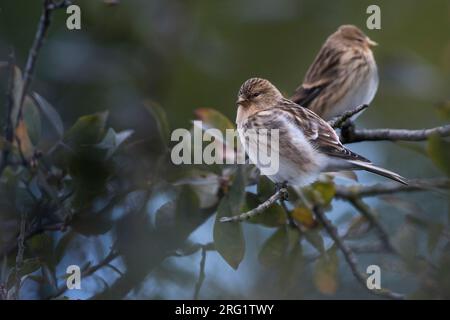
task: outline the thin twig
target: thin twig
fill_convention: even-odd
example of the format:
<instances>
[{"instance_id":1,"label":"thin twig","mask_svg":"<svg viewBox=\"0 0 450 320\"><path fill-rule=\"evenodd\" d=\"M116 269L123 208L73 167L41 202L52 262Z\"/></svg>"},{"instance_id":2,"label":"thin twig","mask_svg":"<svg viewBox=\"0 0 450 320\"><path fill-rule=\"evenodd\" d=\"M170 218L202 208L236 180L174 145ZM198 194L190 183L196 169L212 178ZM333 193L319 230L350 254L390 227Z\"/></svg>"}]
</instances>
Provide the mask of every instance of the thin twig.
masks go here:
<instances>
[{"instance_id":1,"label":"thin twig","mask_svg":"<svg viewBox=\"0 0 450 320\"><path fill-rule=\"evenodd\" d=\"M20 230L19 235L17 240L18 248L16 257L15 272L15 286L14 299L18 300L20 295L21 281L21 275L20 275L23 264L23 257L25 249L24 242L25 244L25 239L27 219L27 214L24 212L22 212L20 222Z\"/></svg>"},{"instance_id":2,"label":"thin twig","mask_svg":"<svg viewBox=\"0 0 450 320\"><path fill-rule=\"evenodd\" d=\"M347 130L341 130L340 141L345 144L364 141L380 141L384 140L391 141L421 141L425 140L431 136L436 134L442 137L446 137L450 136L450 125L445 125L432 128L415 130L401 129L356 129L352 126Z\"/></svg>"},{"instance_id":3,"label":"thin twig","mask_svg":"<svg viewBox=\"0 0 450 320\"><path fill-rule=\"evenodd\" d=\"M446 178L435 178L433 179L426 179L408 180L408 185L404 185L392 182L388 182L371 185L349 185L351 186L336 185L336 198L340 198L347 199L355 197L365 197L404 192L409 192L426 191L440 189L450 189L450 179Z\"/></svg>"},{"instance_id":4,"label":"thin twig","mask_svg":"<svg viewBox=\"0 0 450 320\"><path fill-rule=\"evenodd\" d=\"M207 248L204 246L202 246L201 253L201 258L200 262L199 275L198 280L195 286L194 294L193 298L194 300L198 300L199 294L205 278L205 274L206 256Z\"/></svg>"},{"instance_id":5,"label":"thin twig","mask_svg":"<svg viewBox=\"0 0 450 320\"><path fill-rule=\"evenodd\" d=\"M339 236L338 232L334 225L328 220L320 207L316 206L313 209L314 214L324 227L327 232L333 240L342 253L354 276L360 283L361 285L371 293L378 296L391 299L403 299L405 298L403 294L393 292L389 290L385 289L369 289L366 282L367 278L364 274L360 273L357 266L357 260L353 252L348 245L344 243L343 239Z\"/></svg>"},{"instance_id":6,"label":"thin twig","mask_svg":"<svg viewBox=\"0 0 450 320\"><path fill-rule=\"evenodd\" d=\"M111 250L109 254L101 261L97 264L89 267L80 274L83 279L90 276L95 274L98 270L106 266L110 267L110 263L118 257L119 255L115 250ZM50 299L54 299L60 296L65 293L68 289L67 285L64 281L64 284L57 288L56 292L55 292L46 298L47 300Z\"/></svg>"},{"instance_id":7,"label":"thin twig","mask_svg":"<svg viewBox=\"0 0 450 320\"><path fill-rule=\"evenodd\" d=\"M374 242L374 243L352 244L347 244L347 245L354 254L373 254L388 253L392 253L390 252L386 252L386 249L383 243L379 242ZM314 254L306 255L304 258L306 262L310 263L313 262L318 259L322 256L322 254L318 254Z\"/></svg>"},{"instance_id":8,"label":"thin twig","mask_svg":"<svg viewBox=\"0 0 450 320\"><path fill-rule=\"evenodd\" d=\"M64 8L70 5L71 1L64 0L55 4L52 0L44 0L42 11L33 43L30 49L27 60L24 72L23 81L23 88L20 96L19 105L19 110L17 119L16 123L19 123L20 118L22 117L23 105L26 96L31 83L37 59L41 48L44 42L50 25L52 12L57 9Z\"/></svg>"},{"instance_id":9,"label":"thin twig","mask_svg":"<svg viewBox=\"0 0 450 320\"><path fill-rule=\"evenodd\" d=\"M247 212L243 213L239 215L228 217L224 217L220 218L220 222L241 222L256 216L262 213L263 212L278 200L281 199L285 198L285 197L287 193L287 189L285 188L281 188L275 192L271 197L264 202L259 205L255 208Z\"/></svg>"},{"instance_id":10,"label":"thin twig","mask_svg":"<svg viewBox=\"0 0 450 320\"><path fill-rule=\"evenodd\" d=\"M348 120L354 115L359 113L366 109L369 106L366 104L358 106L354 109L348 111L339 116L334 118L329 121L328 122L329 125L336 129L337 128L341 128L344 123Z\"/></svg>"}]
</instances>

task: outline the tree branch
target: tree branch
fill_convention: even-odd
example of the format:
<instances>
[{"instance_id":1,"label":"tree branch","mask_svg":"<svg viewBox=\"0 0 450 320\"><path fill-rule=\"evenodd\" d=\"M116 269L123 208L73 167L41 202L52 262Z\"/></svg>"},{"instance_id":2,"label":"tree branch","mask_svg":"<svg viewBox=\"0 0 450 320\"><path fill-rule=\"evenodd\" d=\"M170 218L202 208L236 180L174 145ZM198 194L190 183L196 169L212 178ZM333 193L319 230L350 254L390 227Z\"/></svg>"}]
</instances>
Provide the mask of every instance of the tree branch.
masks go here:
<instances>
[{"instance_id":1,"label":"tree branch","mask_svg":"<svg viewBox=\"0 0 450 320\"><path fill-rule=\"evenodd\" d=\"M111 250L109 254L101 261L97 264L89 267L81 273L81 278L83 279L90 276L94 274L100 269L106 266L110 267L110 263L118 257L119 255L115 250ZM67 285L64 281L64 284L57 289L56 292L46 298L46 300L53 299L54 299L60 296L65 293L68 289Z\"/></svg>"},{"instance_id":2,"label":"tree branch","mask_svg":"<svg viewBox=\"0 0 450 320\"><path fill-rule=\"evenodd\" d=\"M335 197L343 199L350 199L356 197L365 197L404 192L410 192L425 191L441 189L450 189L450 179L446 178L435 178L433 179L425 179L409 180L407 185L402 185L397 183L391 182L380 183L372 185L352 185L350 186L336 185L336 192Z\"/></svg>"},{"instance_id":3,"label":"tree branch","mask_svg":"<svg viewBox=\"0 0 450 320\"><path fill-rule=\"evenodd\" d=\"M281 188L275 192L271 197L264 202L259 205L255 208L251 210L236 216L226 217L222 217L219 221L223 223L224 222L241 222L256 216L262 213L263 212L278 200L286 198L287 190L286 188Z\"/></svg>"},{"instance_id":4,"label":"tree branch","mask_svg":"<svg viewBox=\"0 0 450 320\"><path fill-rule=\"evenodd\" d=\"M42 11L33 43L30 49L27 60L23 78L23 88L20 97L18 117L16 122L17 124L22 116L23 107L23 103L26 96L31 83L37 59L41 48L43 44L47 34L51 21L51 16L53 11L57 9L64 8L70 5L73 1L65 0L55 3L51 0L44 0Z\"/></svg>"},{"instance_id":5,"label":"tree branch","mask_svg":"<svg viewBox=\"0 0 450 320\"><path fill-rule=\"evenodd\" d=\"M364 141L380 141L384 140L391 141L421 141L425 140L429 137L436 134L442 137L446 137L450 136L450 125L444 125L438 127L426 129L413 130L403 129L356 129L352 126L350 126L341 130L340 138L341 142L345 144Z\"/></svg>"},{"instance_id":6,"label":"tree branch","mask_svg":"<svg viewBox=\"0 0 450 320\"><path fill-rule=\"evenodd\" d=\"M201 256L199 273L199 277L197 282L195 286L194 294L193 298L194 300L198 300L199 294L203 283L205 278L205 272L206 258L206 254L207 250L206 246L202 246L201 251Z\"/></svg>"},{"instance_id":7,"label":"tree branch","mask_svg":"<svg viewBox=\"0 0 450 320\"><path fill-rule=\"evenodd\" d=\"M21 282L21 278L20 274L23 264L23 257L25 249L24 242L25 244L25 238L27 222L27 214L24 212L22 212L20 222L20 228L19 235L17 241L18 249L16 257L15 272L15 289L14 296L15 300L19 299L20 294Z\"/></svg>"},{"instance_id":8,"label":"tree branch","mask_svg":"<svg viewBox=\"0 0 450 320\"><path fill-rule=\"evenodd\" d=\"M357 265L357 260L353 252L347 244L345 244L343 240L339 235L337 230L331 222L326 217L324 213L320 207L316 206L312 209L316 217L321 223L336 245L342 253L346 261L350 268L352 273L362 286L366 289L371 293L378 296L391 299L403 299L405 298L403 294L396 293L386 289L368 289L366 281L367 279L365 275L359 272Z\"/></svg>"},{"instance_id":9,"label":"tree branch","mask_svg":"<svg viewBox=\"0 0 450 320\"><path fill-rule=\"evenodd\" d=\"M364 104L352 110L350 110L344 113L340 116L334 118L329 121L328 120L329 125L336 129L337 128L341 128L347 120L349 120L352 116L357 114L368 108L368 105Z\"/></svg>"}]
</instances>

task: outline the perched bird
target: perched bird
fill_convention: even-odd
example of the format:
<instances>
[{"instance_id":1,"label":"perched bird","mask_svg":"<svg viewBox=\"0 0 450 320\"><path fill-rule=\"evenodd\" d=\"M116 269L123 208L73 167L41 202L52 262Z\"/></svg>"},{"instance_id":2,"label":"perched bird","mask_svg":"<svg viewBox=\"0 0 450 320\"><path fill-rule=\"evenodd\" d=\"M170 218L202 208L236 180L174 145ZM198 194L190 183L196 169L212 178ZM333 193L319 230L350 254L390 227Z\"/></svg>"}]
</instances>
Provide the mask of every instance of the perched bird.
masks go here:
<instances>
[{"instance_id":1,"label":"perched bird","mask_svg":"<svg viewBox=\"0 0 450 320\"><path fill-rule=\"evenodd\" d=\"M312 111L302 107L283 97L279 90L267 80L259 78L251 78L242 85L238 94L237 107L238 105L236 122L241 143L252 162L257 165L258 157L256 150L262 146L255 146L255 141L246 141L246 131L265 129L269 130L278 129L279 139L278 147L266 141L266 148L273 152L278 152L279 165L276 173L265 174L265 168L259 166L261 173L267 175L274 183L302 186L313 183L321 172L333 172L343 170L365 170L386 177L407 185L406 180L398 174L374 165L367 159L351 151L342 145L336 133L328 123Z\"/></svg>"},{"instance_id":2,"label":"perched bird","mask_svg":"<svg viewBox=\"0 0 450 320\"><path fill-rule=\"evenodd\" d=\"M352 25L343 25L326 40L312 64L309 68L302 84L290 99L294 102L313 111L325 120L329 120L361 105L369 105L375 95L378 87L378 75L377 66L371 48L377 44L364 34L360 29Z\"/></svg>"}]
</instances>

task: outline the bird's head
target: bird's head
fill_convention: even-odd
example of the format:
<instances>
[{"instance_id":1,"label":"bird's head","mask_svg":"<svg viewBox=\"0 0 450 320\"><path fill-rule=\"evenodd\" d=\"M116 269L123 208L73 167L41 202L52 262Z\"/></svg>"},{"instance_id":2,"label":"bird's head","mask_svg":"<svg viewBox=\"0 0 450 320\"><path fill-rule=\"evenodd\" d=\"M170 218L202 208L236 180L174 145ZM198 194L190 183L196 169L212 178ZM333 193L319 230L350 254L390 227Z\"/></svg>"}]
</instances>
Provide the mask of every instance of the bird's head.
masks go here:
<instances>
[{"instance_id":1,"label":"bird's head","mask_svg":"<svg viewBox=\"0 0 450 320\"><path fill-rule=\"evenodd\" d=\"M246 109L251 107L257 110L265 109L269 107L274 105L282 99L283 97L279 90L271 83L267 80L260 78L251 78L243 83L240 89L238 94L238 98L236 102L237 106Z\"/></svg>"},{"instance_id":2,"label":"bird's head","mask_svg":"<svg viewBox=\"0 0 450 320\"><path fill-rule=\"evenodd\" d=\"M333 34L329 37L333 40L349 46L358 47L368 49L374 46L377 46L378 44L363 33L360 29L355 26L351 25L343 25L338 28L338 30Z\"/></svg>"}]
</instances>

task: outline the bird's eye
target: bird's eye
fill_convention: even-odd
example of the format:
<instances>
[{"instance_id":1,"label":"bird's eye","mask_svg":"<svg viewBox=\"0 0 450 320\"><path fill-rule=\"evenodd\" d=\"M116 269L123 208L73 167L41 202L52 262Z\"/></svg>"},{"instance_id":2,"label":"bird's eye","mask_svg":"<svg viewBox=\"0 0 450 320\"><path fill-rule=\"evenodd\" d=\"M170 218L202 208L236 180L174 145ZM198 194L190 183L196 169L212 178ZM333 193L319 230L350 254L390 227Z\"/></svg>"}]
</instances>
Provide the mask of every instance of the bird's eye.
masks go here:
<instances>
[{"instance_id":1,"label":"bird's eye","mask_svg":"<svg viewBox=\"0 0 450 320\"><path fill-rule=\"evenodd\" d=\"M261 93L259 92L257 92L253 94L252 97L254 98L258 97Z\"/></svg>"}]
</instances>

